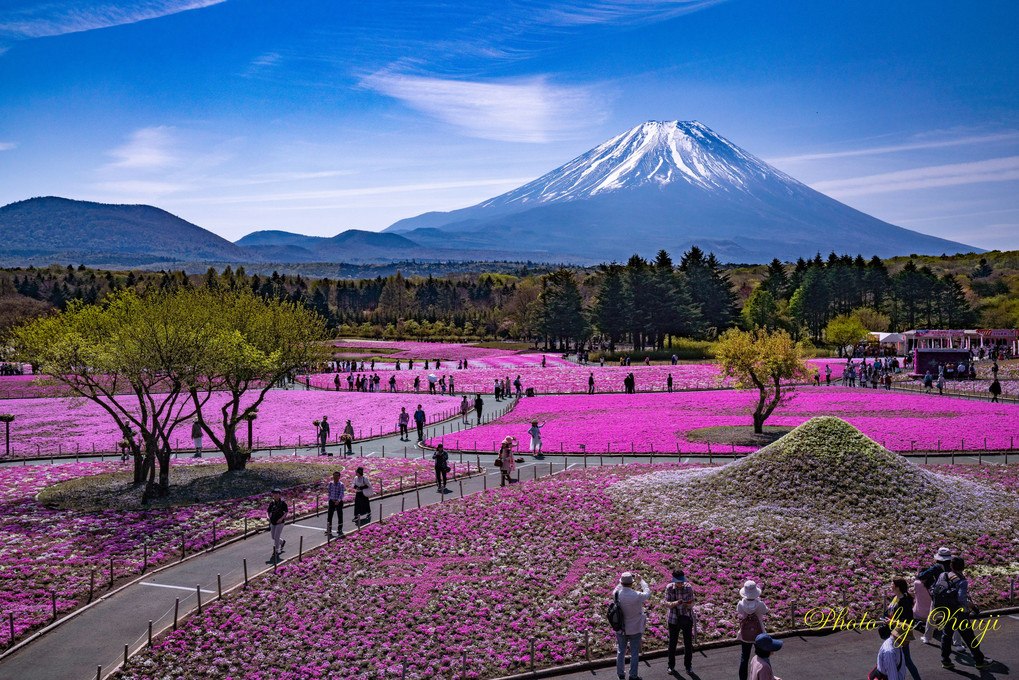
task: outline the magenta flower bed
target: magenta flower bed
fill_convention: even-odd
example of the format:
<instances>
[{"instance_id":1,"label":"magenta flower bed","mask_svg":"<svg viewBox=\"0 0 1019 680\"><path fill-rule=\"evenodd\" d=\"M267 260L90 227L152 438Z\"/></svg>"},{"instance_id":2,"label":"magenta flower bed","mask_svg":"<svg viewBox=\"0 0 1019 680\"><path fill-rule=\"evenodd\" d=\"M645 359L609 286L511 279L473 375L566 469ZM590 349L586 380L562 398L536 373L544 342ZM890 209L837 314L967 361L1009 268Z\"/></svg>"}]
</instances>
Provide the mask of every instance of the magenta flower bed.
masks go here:
<instances>
[{"instance_id":1,"label":"magenta flower bed","mask_svg":"<svg viewBox=\"0 0 1019 680\"><path fill-rule=\"evenodd\" d=\"M687 440L686 432L704 427L752 425L751 412L757 393L731 390L710 391L636 395L554 396L523 399L513 411L477 429L430 439L430 446L442 441L447 448L479 449L490 450L507 436L517 437L521 450L527 450L529 439L527 431L533 419L548 424L541 430L545 452L626 453L630 452L689 453L709 453L709 444ZM894 451L927 450L945 450L983 450L986 440L988 449L1006 449L1019 442L1019 406L880 390L797 387L790 401L780 406L768 420L765 426L797 426L814 416L831 415L843 418L879 443ZM710 451L748 453L754 448L712 444Z\"/></svg>"},{"instance_id":2,"label":"magenta flower bed","mask_svg":"<svg viewBox=\"0 0 1019 680\"><path fill-rule=\"evenodd\" d=\"M443 343L363 340L357 339L341 339L333 343L337 348L354 347L370 352L374 350L385 351L383 356L405 360L409 358L424 360L456 361L465 358L469 360L478 358L499 356L513 353L514 350L474 347L467 343ZM338 352L342 354L343 350L339 348Z\"/></svg>"},{"instance_id":3,"label":"magenta flower bed","mask_svg":"<svg viewBox=\"0 0 1019 680\"><path fill-rule=\"evenodd\" d=\"M302 564L289 564L223 603L214 603L115 677L134 680L162 678L171 668L185 668L189 677L231 676L234 680L397 677L404 673L410 680L459 677L462 654L467 654L467 677L476 679L527 672L534 640L534 666L541 668L583 661L587 634L594 658L614 653L615 638L602 613L621 571L638 571L648 579L653 593L643 645L647 650L664 647L667 630L661 595L673 566L684 568L697 593L701 640L732 639L736 627L734 613L740 585L749 577L764 585L764 598L773 613L765 622L771 632L788 628L790 607L800 616L811 607L839 605L843 592L856 615L879 604L891 576L910 574L936 549L936 536L881 536L896 547L893 552L872 550L868 533L803 549L794 535L782 540L661 520L653 515L634 513L613 488L682 466L630 465L575 471L403 514L348 539L341 549L324 549ZM1002 537L975 535L961 548L973 564L996 564L1016 558L1015 546ZM972 595L980 601L1000 600L999 581L976 571L970 575Z\"/></svg>"},{"instance_id":4,"label":"magenta flower bed","mask_svg":"<svg viewBox=\"0 0 1019 680\"><path fill-rule=\"evenodd\" d=\"M346 419L351 419L357 438L398 431L397 421L401 406L412 412L420 402L430 419L445 413L451 414L459 408L459 398L424 395L415 396L381 393L349 393L273 390L260 406L253 428L253 437L256 447L309 445L314 443L315 431L312 421L328 415L331 426L331 440L335 440L342 432ZM14 414L16 418L11 424L11 457L51 456L59 453L90 453L94 451L115 451L122 436L111 417L97 404L63 398L44 398L5 401L1 412ZM172 437L173 448L180 450L191 449L190 424L177 427ZM218 405L226 398L215 394L210 403L215 409L208 412L218 416ZM4 429L0 423L0 457L4 454L2 437ZM246 441L246 424L239 429L242 440ZM205 437L206 450L212 443Z\"/></svg>"},{"instance_id":5,"label":"magenta flower bed","mask_svg":"<svg viewBox=\"0 0 1019 680\"><path fill-rule=\"evenodd\" d=\"M590 374L594 374L596 392L622 392L624 379L628 373L635 373L637 391L665 391L667 387L667 375L673 375L673 390L700 390L719 388L717 367L710 364L661 365L620 367L616 366L583 366L558 360L542 369L539 357L536 361L530 357L539 355L518 355L513 357L502 356L497 360L506 364L499 367L474 367L476 362L470 362L467 369L456 369L454 364L443 364L441 370L425 369L416 363L413 372L408 370L380 372L383 390L388 390L390 376L396 377L398 391L413 391L414 377L420 377L422 391L427 391L429 374L453 380L457 392L493 394L495 379L514 381L519 374L524 391L533 387L538 393L587 394ZM310 377L311 385L325 389L334 389L334 374L318 374ZM346 373L340 373L341 391L347 389Z\"/></svg>"}]
</instances>

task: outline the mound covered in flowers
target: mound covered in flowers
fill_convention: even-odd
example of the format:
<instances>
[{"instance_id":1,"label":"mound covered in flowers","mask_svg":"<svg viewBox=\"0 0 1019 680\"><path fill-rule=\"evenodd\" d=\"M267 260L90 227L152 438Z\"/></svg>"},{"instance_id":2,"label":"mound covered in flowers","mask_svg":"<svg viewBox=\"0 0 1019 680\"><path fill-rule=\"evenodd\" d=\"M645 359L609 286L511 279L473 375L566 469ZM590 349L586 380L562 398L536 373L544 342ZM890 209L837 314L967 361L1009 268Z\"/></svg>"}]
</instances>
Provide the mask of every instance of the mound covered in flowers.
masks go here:
<instances>
[{"instance_id":1,"label":"mound covered in flowers","mask_svg":"<svg viewBox=\"0 0 1019 680\"><path fill-rule=\"evenodd\" d=\"M792 610L798 621L809 608L839 605L843 599L856 614L879 605L891 577L914 572L941 543L950 542L971 561L971 593L979 603L990 606L1007 598L1007 574L1017 566L1018 499L1010 491L1017 469L976 482L934 474L909 464L834 419L818 419L801 427L785 440L729 467L633 464L572 471L405 513L329 546L301 564L290 563L241 594L209 607L116 676L134 679L171 677L294 678L359 678L403 674L412 679L459 677L466 652L468 678L490 678L529 669L532 641L536 668L584 660L586 639L594 657L613 653L615 637L602 615L620 571L639 571L652 585L646 647L663 647L667 631L661 594L673 567L684 567L698 594L699 640L731 639L738 588L748 577L764 583L764 597L773 611L768 630L788 629ZM969 501L994 514L983 518L976 509L956 517L926 503L948 503L952 493L963 494L956 507ZM906 485L903 493L888 490L899 481Z\"/></svg>"}]
</instances>

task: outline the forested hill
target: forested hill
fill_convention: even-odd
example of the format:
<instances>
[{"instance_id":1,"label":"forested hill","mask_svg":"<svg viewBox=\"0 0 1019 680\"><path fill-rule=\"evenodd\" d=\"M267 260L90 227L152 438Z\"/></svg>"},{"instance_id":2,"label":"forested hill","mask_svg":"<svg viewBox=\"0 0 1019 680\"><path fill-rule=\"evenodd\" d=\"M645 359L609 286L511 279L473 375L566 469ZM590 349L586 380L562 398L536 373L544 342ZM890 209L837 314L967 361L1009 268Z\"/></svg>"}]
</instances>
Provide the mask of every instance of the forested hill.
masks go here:
<instances>
[{"instance_id":1,"label":"forested hill","mask_svg":"<svg viewBox=\"0 0 1019 680\"><path fill-rule=\"evenodd\" d=\"M131 262L132 266L142 259L163 262L219 261L246 262L253 258L244 249L206 230L156 207L144 205L111 205L53 197L43 197L25 200L0 207L0 258L7 260L14 258L29 259L43 257L56 262Z\"/></svg>"}]
</instances>

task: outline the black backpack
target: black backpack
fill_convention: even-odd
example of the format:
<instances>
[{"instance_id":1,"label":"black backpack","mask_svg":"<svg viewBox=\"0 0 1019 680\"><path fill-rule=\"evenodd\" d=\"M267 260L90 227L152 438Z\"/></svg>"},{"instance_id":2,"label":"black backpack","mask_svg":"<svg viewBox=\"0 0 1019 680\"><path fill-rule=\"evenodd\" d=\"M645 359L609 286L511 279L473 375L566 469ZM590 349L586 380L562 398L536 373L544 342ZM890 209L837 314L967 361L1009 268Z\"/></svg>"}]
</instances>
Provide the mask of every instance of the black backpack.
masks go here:
<instances>
[{"instance_id":1,"label":"black backpack","mask_svg":"<svg viewBox=\"0 0 1019 680\"><path fill-rule=\"evenodd\" d=\"M933 602L936 607L959 608L958 589L963 578L949 573L945 573L939 577L931 591Z\"/></svg>"},{"instance_id":2,"label":"black backpack","mask_svg":"<svg viewBox=\"0 0 1019 680\"><path fill-rule=\"evenodd\" d=\"M618 593L616 593L612 602L608 606L606 612L606 617L612 629L618 632L624 630L624 620L623 611L618 599Z\"/></svg>"}]
</instances>

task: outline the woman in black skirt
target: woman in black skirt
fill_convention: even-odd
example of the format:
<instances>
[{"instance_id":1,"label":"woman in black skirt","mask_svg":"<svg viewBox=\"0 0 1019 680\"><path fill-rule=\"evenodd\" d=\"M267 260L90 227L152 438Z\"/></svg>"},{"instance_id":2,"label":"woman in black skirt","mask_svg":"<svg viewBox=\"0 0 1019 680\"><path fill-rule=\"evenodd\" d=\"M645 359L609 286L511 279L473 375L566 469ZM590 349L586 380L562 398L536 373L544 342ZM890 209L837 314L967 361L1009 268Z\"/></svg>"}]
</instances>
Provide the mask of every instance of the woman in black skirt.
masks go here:
<instances>
[{"instance_id":1,"label":"woman in black skirt","mask_svg":"<svg viewBox=\"0 0 1019 680\"><path fill-rule=\"evenodd\" d=\"M371 521L371 511L369 498L365 494L365 490L371 488L370 482L364 474L363 467L358 467L353 482L353 486L356 491L354 501L354 522L356 523L360 521L363 516L366 523Z\"/></svg>"}]
</instances>

